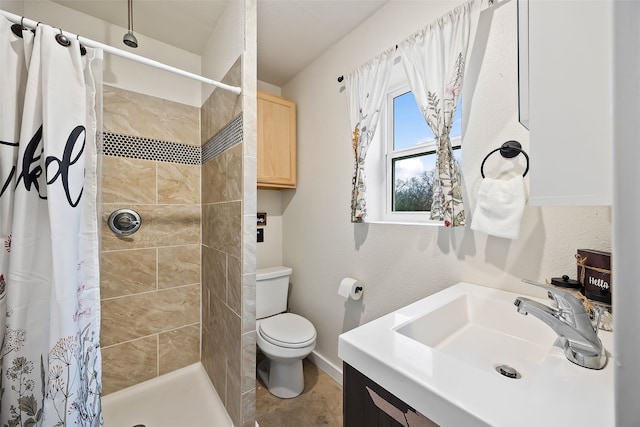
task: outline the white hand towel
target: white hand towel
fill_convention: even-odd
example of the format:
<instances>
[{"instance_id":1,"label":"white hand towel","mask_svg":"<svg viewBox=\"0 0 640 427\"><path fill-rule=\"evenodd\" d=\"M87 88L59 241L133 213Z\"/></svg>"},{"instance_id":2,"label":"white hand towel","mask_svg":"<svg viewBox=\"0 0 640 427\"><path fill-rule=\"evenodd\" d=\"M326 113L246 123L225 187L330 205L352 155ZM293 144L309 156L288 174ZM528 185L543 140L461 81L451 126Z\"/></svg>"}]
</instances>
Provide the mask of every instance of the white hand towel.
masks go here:
<instances>
[{"instance_id":1,"label":"white hand towel","mask_svg":"<svg viewBox=\"0 0 640 427\"><path fill-rule=\"evenodd\" d=\"M476 206L471 225L472 230L483 232L490 235L510 239L516 239L519 235L521 220L526 201L524 180L522 175L508 180L500 180L488 178L484 178L480 186Z\"/></svg>"}]
</instances>

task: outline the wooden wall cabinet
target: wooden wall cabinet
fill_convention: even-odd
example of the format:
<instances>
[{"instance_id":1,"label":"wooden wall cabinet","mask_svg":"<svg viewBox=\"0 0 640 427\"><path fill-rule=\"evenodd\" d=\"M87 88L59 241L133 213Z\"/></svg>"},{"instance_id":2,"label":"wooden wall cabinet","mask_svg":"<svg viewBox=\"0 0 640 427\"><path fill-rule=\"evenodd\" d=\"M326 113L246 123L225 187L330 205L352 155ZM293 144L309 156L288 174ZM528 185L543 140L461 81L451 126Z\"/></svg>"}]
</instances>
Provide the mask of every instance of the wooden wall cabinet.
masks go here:
<instances>
[{"instance_id":1,"label":"wooden wall cabinet","mask_svg":"<svg viewBox=\"0 0 640 427\"><path fill-rule=\"evenodd\" d=\"M258 90L257 103L258 122L257 127L257 187L266 189L291 188L296 188L296 106L294 102L278 96L264 92Z\"/></svg>"},{"instance_id":2,"label":"wooden wall cabinet","mask_svg":"<svg viewBox=\"0 0 640 427\"><path fill-rule=\"evenodd\" d=\"M611 205L613 188L612 145L613 134L612 81L613 72L612 1L568 1L520 0L521 5L528 3L529 93L529 115L531 172L530 179L530 205Z\"/></svg>"}]
</instances>

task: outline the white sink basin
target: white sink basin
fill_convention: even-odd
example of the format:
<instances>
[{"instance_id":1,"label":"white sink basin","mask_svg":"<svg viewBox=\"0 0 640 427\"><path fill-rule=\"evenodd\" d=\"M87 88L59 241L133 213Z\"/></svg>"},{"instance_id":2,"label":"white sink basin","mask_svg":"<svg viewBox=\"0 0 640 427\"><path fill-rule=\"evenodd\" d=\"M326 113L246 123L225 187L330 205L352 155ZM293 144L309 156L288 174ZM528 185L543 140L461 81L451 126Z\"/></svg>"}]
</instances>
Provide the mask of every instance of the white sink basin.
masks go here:
<instances>
[{"instance_id":1,"label":"white sink basin","mask_svg":"<svg viewBox=\"0 0 640 427\"><path fill-rule=\"evenodd\" d=\"M339 356L346 362L443 427L452 426L520 426L613 426L613 359L611 355L613 334L600 331L600 337L609 354L609 360L604 369L596 371L577 366L566 359L562 348L556 344L557 335L536 317L520 315L513 303L518 294L466 283L460 283L343 334L339 337ZM518 372L519 378L507 378L496 371L498 365L508 365ZM549 300L538 300L548 305Z\"/></svg>"},{"instance_id":2,"label":"white sink basin","mask_svg":"<svg viewBox=\"0 0 640 427\"><path fill-rule=\"evenodd\" d=\"M474 367L490 371L501 365L507 365L517 370L521 376L532 375L548 354L558 336L550 328L535 318L518 314L512 297L501 292L493 295L482 295L466 293L423 315L409 321L393 329L397 332L429 347L440 351Z\"/></svg>"}]
</instances>

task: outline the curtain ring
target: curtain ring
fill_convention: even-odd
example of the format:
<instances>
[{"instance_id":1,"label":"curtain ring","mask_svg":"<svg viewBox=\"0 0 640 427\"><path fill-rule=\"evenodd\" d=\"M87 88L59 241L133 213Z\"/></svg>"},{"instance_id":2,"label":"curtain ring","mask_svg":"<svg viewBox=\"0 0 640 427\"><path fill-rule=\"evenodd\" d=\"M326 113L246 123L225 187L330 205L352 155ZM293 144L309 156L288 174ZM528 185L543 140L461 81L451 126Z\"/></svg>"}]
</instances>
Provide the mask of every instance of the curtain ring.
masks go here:
<instances>
[{"instance_id":1,"label":"curtain ring","mask_svg":"<svg viewBox=\"0 0 640 427\"><path fill-rule=\"evenodd\" d=\"M78 41L81 54L81 56L85 56L87 52L86 48L79 42L79 35L76 35L77 41Z\"/></svg>"},{"instance_id":2,"label":"curtain ring","mask_svg":"<svg viewBox=\"0 0 640 427\"><path fill-rule=\"evenodd\" d=\"M11 26L11 30L14 35L20 38L23 38L22 32L24 28L21 24L14 24L12 25Z\"/></svg>"},{"instance_id":3,"label":"curtain ring","mask_svg":"<svg viewBox=\"0 0 640 427\"><path fill-rule=\"evenodd\" d=\"M71 44L71 43L68 38L64 35L61 29L60 28L60 33L55 36L56 41L62 46L67 47Z\"/></svg>"}]
</instances>

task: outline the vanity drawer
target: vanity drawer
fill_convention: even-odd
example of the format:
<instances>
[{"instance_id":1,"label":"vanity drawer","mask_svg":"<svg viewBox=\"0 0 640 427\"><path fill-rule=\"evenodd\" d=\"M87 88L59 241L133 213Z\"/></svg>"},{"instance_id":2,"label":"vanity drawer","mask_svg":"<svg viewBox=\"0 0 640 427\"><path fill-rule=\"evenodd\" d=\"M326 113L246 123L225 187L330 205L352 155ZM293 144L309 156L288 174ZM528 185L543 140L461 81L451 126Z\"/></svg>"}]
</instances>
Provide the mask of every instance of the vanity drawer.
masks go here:
<instances>
[{"instance_id":1,"label":"vanity drawer","mask_svg":"<svg viewBox=\"0 0 640 427\"><path fill-rule=\"evenodd\" d=\"M370 379L348 364L343 362L343 427L438 427L439 426Z\"/></svg>"}]
</instances>

